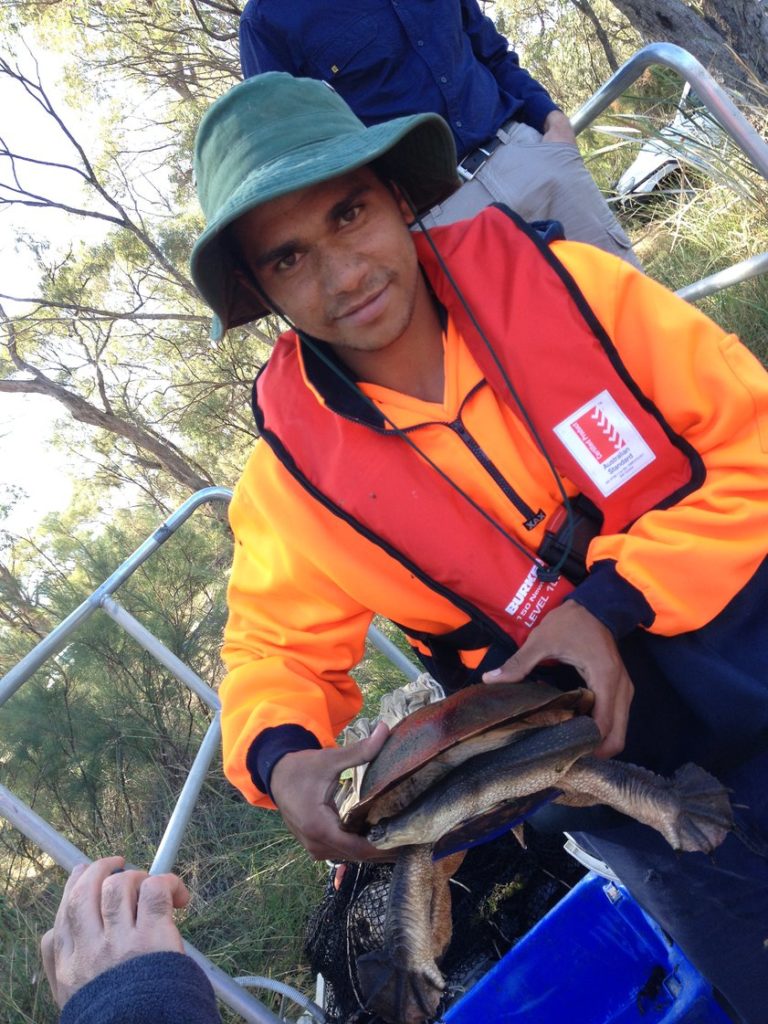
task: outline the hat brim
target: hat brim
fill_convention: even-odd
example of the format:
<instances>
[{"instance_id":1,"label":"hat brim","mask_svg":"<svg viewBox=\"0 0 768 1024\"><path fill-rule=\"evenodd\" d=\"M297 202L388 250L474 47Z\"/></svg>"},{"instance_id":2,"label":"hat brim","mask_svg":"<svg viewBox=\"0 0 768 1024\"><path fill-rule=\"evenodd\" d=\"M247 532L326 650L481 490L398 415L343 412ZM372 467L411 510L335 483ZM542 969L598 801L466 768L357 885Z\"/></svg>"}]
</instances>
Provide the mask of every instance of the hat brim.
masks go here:
<instances>
[{"instance_id":1,"label":"hat brim","mask_svg":"<svg viewBox=\"0 0 768 1024\"><path fill-rule=\"evenodd\" d=\"M254 169L231 196L196 242L191 255L192 276L200 292L215 314L212 337L221 337L227 329L258 319L269 312L253 291L242 287L236 274L236 260L224 230L244 214L273 199L334 178L372 163L381 173L399 183L418 212L423 212L450 195L458 186L455 145L449 126L436 114L418 114L367 127L293 150L277 159Z\"/></svg>"}]
</instances>

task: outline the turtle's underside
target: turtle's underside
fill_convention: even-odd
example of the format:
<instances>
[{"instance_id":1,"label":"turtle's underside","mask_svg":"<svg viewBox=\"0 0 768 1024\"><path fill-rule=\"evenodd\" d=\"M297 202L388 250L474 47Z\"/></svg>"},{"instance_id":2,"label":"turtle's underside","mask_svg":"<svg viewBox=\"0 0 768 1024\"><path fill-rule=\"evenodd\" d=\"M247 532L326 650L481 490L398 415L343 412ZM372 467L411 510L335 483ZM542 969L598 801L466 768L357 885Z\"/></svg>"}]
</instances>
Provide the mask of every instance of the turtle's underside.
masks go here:
<instances>
[{"instance_id":1,"label":"turtle's underside","mask_svg":"<svg viewBox=\"0 0 768 1024\"><path fill-rule=\"evenodd\" d=\"M561 692L543 683L529 683L474 686L416 712L398 724L365 775L360 801L345 814L343 827L363 833L380 849L399 849L391 886L383 949L357 959L358 974L370 1009L394 1024L417 1024L434 1016L444 987L438 964L451 938L449 879L459 866L463 853L434 862L432 854L465 847L467 843L497 831L547 794L570 806L608 805L658 830L676 850L709 852L720 844L732 826L731 807L724 787L700 767L687 763L669 780L639 767L589 756L600 741L599 730L588 714L594 697L589 690Z\"/></svg>"}]
</instances>

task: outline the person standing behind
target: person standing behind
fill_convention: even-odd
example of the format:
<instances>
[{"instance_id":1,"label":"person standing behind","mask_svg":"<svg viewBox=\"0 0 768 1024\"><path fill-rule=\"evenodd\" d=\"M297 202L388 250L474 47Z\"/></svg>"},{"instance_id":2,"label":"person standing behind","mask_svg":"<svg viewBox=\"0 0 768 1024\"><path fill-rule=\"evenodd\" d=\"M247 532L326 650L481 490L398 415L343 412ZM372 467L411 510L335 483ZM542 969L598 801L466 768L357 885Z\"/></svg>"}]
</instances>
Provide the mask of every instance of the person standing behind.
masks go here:
<instances>
[{"instance_id":1,"label":"person standing behind","mask_svg":"<svg viewBox=\"0 0 768 1024\"><path fill-rule=\"evenodd\" d=\"M366 125L375 125L395 117L427 112L438 113L448 122L456 143L462 187L423 219L427 227L468 218L495 201L507 204L528 221L551 219L562 222L567 239L588 242L639 266L630 242L583 164L569 120L544 89L519 63L518 57L474 0L293 0L248 0L240 22L241 65L246 78L269 70L328 81Z\"/></svg>"}]
</instances>

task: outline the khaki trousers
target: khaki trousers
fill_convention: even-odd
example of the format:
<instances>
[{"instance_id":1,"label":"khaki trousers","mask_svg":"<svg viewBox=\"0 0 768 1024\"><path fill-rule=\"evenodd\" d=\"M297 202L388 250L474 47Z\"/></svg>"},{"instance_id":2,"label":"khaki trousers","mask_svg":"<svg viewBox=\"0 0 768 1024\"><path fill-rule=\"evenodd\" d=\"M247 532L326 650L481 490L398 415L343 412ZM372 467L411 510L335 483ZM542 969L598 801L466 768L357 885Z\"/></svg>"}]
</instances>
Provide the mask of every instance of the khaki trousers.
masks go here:
<instances>
[{"instance_id":1,"label":"khaki trousers","mask_svg":"<svg viewBox=\"0 0 768 1024\"><path fill-rule=\"evenodd\" d=\"M631 248L631 242L613 214L583 163L577 147L569 143L545 142L541 134L526 124L516 123L508 130L497 133L503 144L494 151L474 177L444 202L433 207L422 220L426 227L449 223L473 216L491 203L500 202L509 206L527 221L554 219L562 222L567 239L586 242L619 256L636 266L640 265Z\"/></svg>"}]
</instances>

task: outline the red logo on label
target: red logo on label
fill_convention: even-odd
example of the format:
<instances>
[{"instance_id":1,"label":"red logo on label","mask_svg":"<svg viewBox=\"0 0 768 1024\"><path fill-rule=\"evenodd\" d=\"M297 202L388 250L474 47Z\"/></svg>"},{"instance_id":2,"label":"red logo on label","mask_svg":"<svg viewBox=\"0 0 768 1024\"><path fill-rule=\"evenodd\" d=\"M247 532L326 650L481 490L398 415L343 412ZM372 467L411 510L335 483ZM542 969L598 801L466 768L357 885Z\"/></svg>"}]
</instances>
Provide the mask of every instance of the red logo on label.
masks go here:
<instances>
[{"instance_id":1,"label":"red logo on label","mask_svg":"<svg viewBox=\"0 0 768 1024\"><path fill-rule=\"evenodd\" d=\"M601 463L625 446L625 442L614 425L610 421L600 406L596 405L576 420L571 423L571 427L599 464Z\"/></svg>"}]
</instances>

